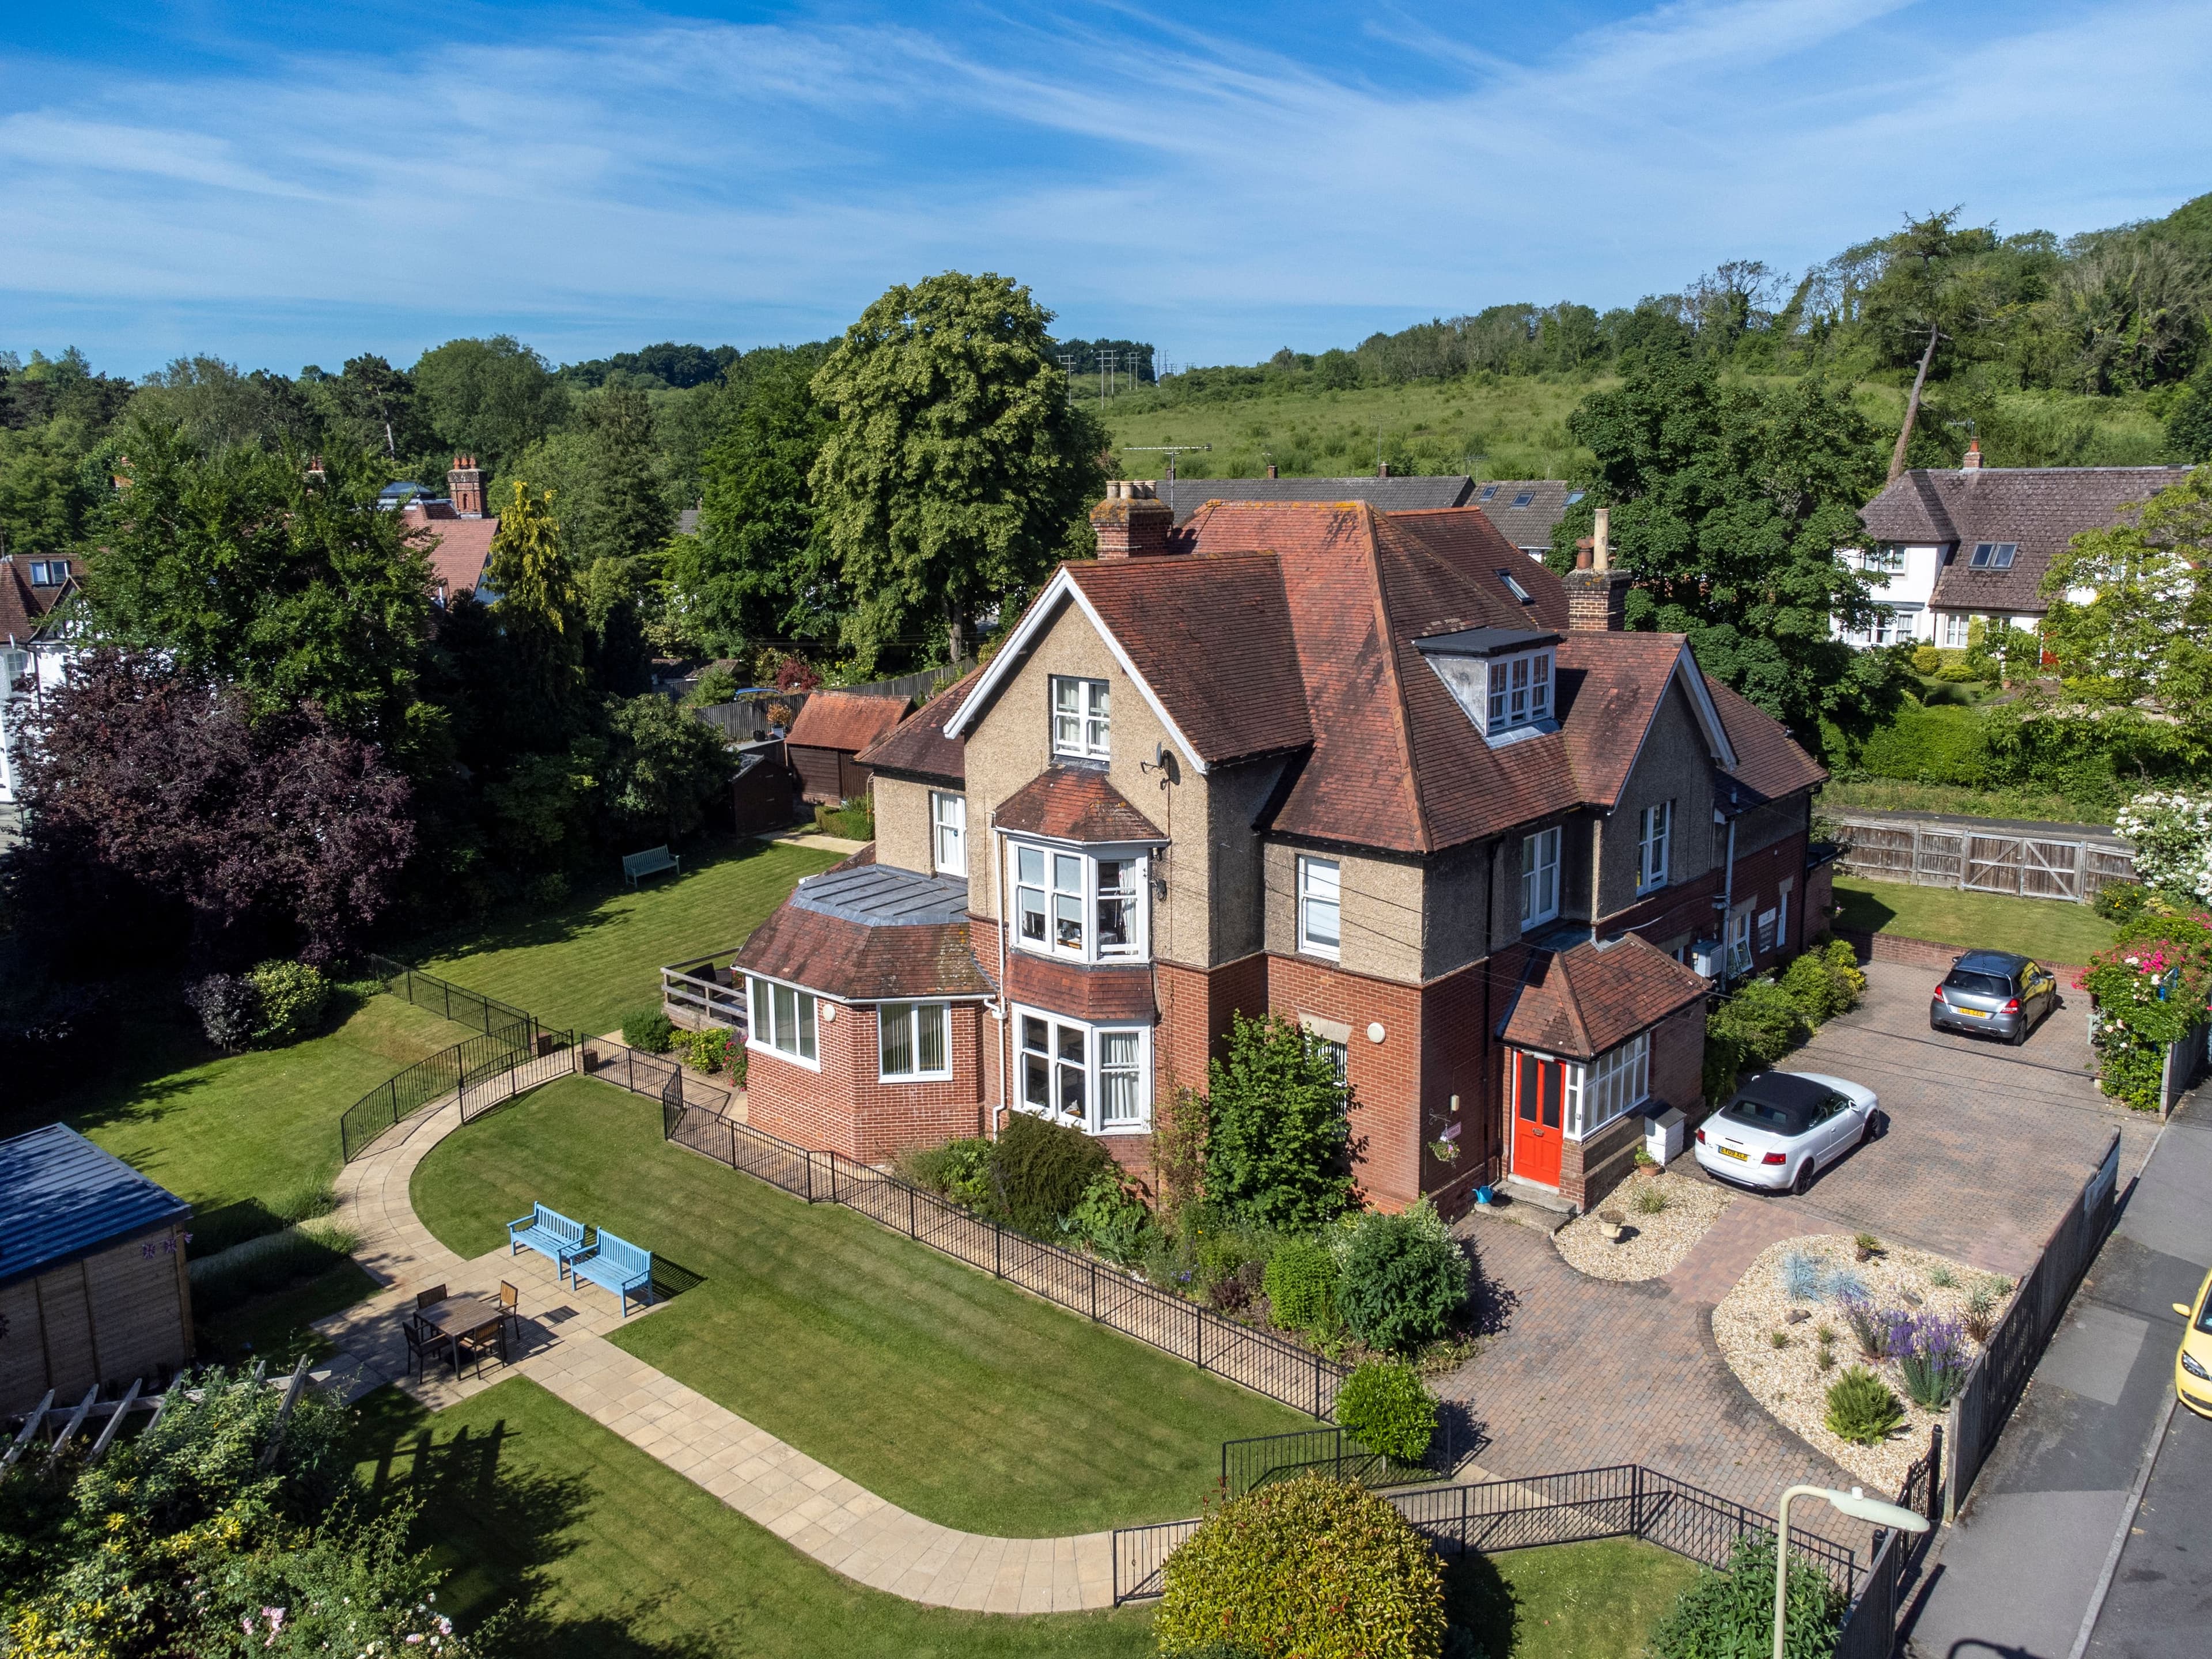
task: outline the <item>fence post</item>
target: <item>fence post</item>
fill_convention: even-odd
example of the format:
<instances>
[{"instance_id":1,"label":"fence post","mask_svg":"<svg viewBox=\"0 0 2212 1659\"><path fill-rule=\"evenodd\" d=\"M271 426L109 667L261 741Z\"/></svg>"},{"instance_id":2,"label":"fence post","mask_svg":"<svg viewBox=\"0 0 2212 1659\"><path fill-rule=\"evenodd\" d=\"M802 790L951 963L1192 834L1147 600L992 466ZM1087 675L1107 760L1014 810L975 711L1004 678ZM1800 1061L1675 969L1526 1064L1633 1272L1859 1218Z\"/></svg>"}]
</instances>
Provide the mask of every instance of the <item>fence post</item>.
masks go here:
<instances>
[{"instance_id":1,"label":"fence post","mask_svg":"<svg viewBox=\"0 0 2212 1659\"><path fill-rule=\"evenodd\" d=\"M1931 1443L1929 1455L1929 1492L1925 1507L1925 1517L1933 1525L1942 1519L1942 1494L1944 1443L1944 1425L1940 1422L1931 1426Z\"/></svg>"},{"instance_id":2,"label":"fence post","mask_svg":"<svg viewBox=\"0 0 2212 1659\"><path fill-rule=\"evenodd\" d=\"M994 1278L1002 1278L1002 1250L1004 1231L996 1223L993 1224L994 1255L993 1270Z\"/></svg>"},{"instance_id":3,"label":"fence post","mask_svg":"<svg viewBox=\"0 0 2212 1659\"><path fill-rule=\"evenodd\" d=\"M1194 1363L1200 1370L1206 1370L1203 1353L1204 1310L1194 1304L1193 1308L1194 1321Z\"/></svg>"},{"instance_id":4,"label":"fence post","mask_svg":"<svg viewBox=\"0 0 2212 1659\"><path fill-rule=\"evenodd\" d=\"M909 1197L909 1238L918 1240L916 1213L916 1189L909 1186L908 1189Z\"/></svg>"},{"instance_id":5,"label":"fence post","mask_svg":"<svg viewBox=\"0 0 2212 1659\"><path fill-rule=\"evenodd\" d=\"M1632 1467L1632 1522L1634 1536L1640 1540L1644 1540L1645 1529L1643 1480L1643 1467L1639 1462Z\"/></svg>"},{"instance_id":6,"label":"fence post","mask_svg":"<svg viewBox=\"0 0 2212 1659\"><path fill-rule=\"evenodd\" d=\"M1098 1321L1097 1266L1095 1261L1089 1264L1090 1287L1090 1314L1095 1323Z\"/></svg>"}]
</instances>

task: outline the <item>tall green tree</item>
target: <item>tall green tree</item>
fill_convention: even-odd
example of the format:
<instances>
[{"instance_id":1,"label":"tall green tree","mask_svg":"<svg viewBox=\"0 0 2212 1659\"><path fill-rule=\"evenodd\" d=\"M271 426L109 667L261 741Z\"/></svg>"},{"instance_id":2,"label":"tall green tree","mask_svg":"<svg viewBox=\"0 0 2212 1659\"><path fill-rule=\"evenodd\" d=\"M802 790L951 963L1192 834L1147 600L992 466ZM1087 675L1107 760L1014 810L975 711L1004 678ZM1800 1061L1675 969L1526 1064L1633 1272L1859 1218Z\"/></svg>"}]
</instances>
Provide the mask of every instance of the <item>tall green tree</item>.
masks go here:
<instances>
[{"instance_id":1,"label":"tall green tree","mask_svg":"<svg viewBox=\"0 0 2212 1659\"><path fill-rule=\"evenodd\" d=\"M1205 1166L1205 1196L1241 1218L1282 1228L1310 1228L1333 1220L1352 1204L1350 1092L1322 1046L1298 1027L1273 1014L1257 1020L1235 1015L1226 1058L1210 1062Z\"/></svg>"},{"instance_id":2,"label":"tall green tree","mask_svg":"<svg viewBox=\"0 0 2212 1659\"><path fill-rule=\"evenodd\" d=\"M1771 388L1723 383L1713 359L1662 349L1632 364L1620 388L1589 396L1569 419L1570 432L1595 453L1591 495L1556 532L1551 563L1564 569L1595 504L1608 503L1619 564L1638 579L1627 603L1629 626L1686 634L1700 665L1817 747L1822 719L1850 731L1865 728L1893 698L1887 659L1831 639L1831 617L1857 625L1870 617L1874 599L1865 579L1837 554L1865 540L1856 510L1880 489L1881 437L1841 391L1813 376Z\"/></svg>"},{"instance_id":3,"label":"tall green tree","mask_svg":"<svg viewBox=\"0 0 2212 1659\"><path fill-rule=\"evenodd\" d=\"M410 374L430 426L439 441L449 449L472 453L493 472L505 477L525 447L564 424L568 416L568 392L538 354L508 335L457 339L422 354Z\"/></svg>"},{"instance_id":4,"label":"tall green tree","mask_svg":"<svg viewBox=\"0 0 2212 1659\"><path fill-rule=\"evenodd\" d=\"M519 683L515 689L526 709L534 708L550 717L571 714L584 688L587 629L583 598L573 567L561 545L550 491L535 490L519 478L514 481L489 550L488 576L496 592L493 612L514 655ZM558 738L558 720L550 723L546 736Z\"/></svg>"},{"instance_id":5,"label":"tall green tree","mask_svg":"<svg viewBox=\"0 0 2212 1659\"><path fill-rule=\"evenodd\" d=\"M587 456L580 495L572 526L572 554L580 566L601 558L627 559L658 548L674 527L674 514L665 497L658 471L653 416L647 394L631 387L609 386L587 405L584 419Z\"/></svg>"},{"instance_id":6,"label":"tall green tree","mask_svg":"<svg viewBox=\"0 0 2212 1659\"><path fill-rule=\"evenodd\" d=\"M703 492L698 535L678 542L669 551L669 576L690 632L721 654L738 655L754 641L833 641L850 601L820 527L810 477L831 430L830 416L815 398L811 382L826 352L802 348L755 364L729 393L734 411L702 460Z\"/></svg>"},{"instance_id":7,"label":"tall green tree","mask_svg":"<svg viewBox=\"0 0 2212 1659\"><path fill-rule=\"evenodd\" d=\"M1087 410L1072 404L1047 331L1053 315L1006 277L947 273L886 292L848 331L813 380L814 395L836 422L811 473L821 530L856 601L844 624L845 637L863 665L935 627L951 660L968 654L976 613L1010 601L1034 586L1079 537L1084 514L1103 489L1103 432Z\"/></svg>"},{"instance_id":8,"label":"tall green tree","mask_svg":"<svg viewBox=\"0 0 2212 1659\"><path fill-rule=\"evenodd\" d=\"M134 417L124 435L126 484L104 507L97 530L103 550L88 561L88 582L97 631L117 641L172 654L181 665L244 686L261 714L309 701L346 731L392 743L403 734L419 652L429 629L429 568L398 515L374 510L383 475L360 455L330 454L318 473L301 451L234 447L205 456L179 422Z\"/></svg>"},{"instance_id":9,"label":"tall green tree","mask_svg":"<svg viewBox=\"0 0 2212 1659\"><path fill-rule=\"evenodd\" d=\"M2155 495L2126 522L2077 535L2051 562L2041 585L2049 603L2043 641L2057 661L2068 692L2077 699L2109 705L2137 705L2154 698L2200 754L2212 752L2212 586L2203 576L2212 556L2212 465L2205 465Z\"/></svg>"}]
</instances>

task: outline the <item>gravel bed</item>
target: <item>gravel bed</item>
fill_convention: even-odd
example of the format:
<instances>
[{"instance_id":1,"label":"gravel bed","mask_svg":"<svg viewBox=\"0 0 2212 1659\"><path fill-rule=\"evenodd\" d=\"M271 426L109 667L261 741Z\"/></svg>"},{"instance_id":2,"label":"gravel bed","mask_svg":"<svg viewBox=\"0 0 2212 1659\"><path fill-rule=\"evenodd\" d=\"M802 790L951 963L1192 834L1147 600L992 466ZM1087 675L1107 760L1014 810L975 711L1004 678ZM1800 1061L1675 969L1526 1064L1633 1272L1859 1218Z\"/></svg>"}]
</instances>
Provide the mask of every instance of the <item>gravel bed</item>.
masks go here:
<instances>
[{"instance_id":1,"label":"gravel bed","mask_svg":"<svg viewBox=\"0 0 2212 1659\"><path fill-rule=\"evenodd\" d=\"M1895 1360L1868 1361L1862 1357L1848 1322L1831 1294L1793 1302L1784 1286L1783 1261L1796 1251L1857 1276L1875 1307L1961 1319L1972 1289L1990 1276L1929 1253L1893 1246L1864 1262L1857 1261L1852 1241L1827 1235L1806 1235L1781 1241L1762 1252L1713 1313L1713 1330L1720 1348L1741 1382L1771 1415L1882 1497L1894 1495L1911 1465L1928 1451L1931 1429L1942 1417L1912 1402ZM1866 1364L1888 1384L1906 1413L1902 1426L1880 1444L1864 1447L1842 1440L1825 1426L1826 1389L1852 1364ZM1818 1332L1824 1326L1834 1331L1832 1366L1820 1368ZM2010 1292L1996 1299L1991 1321L1999 1320L2010 1300ZM1962 1344L1970 1363L1982 1348L1968 1336ZM1956 1283L1946 1287L1931 1281L1947 1269ZM1786 1346L1772 1346L1778 1330L1788 1337ZM1788 1316L1794 1310L1810 1316L1792 1324Z\"/></svg>"},{"instance_id":2,"label":"gravel bed","mask_svg":"<svg viewBox=\"0 0 2212 1659\"><path fill-rule=\"evenodd\" d=\"M1653 1279L1668 1271L1682 1259L1732 1200L1733 1195L1715 1183L1663 1172L1634 1175L1608 1194L1596 1212L1577 1218L1554 1234L1554 1242L1568 1265L1588 1276L1618 1283ZM1652 1189L1667 1194L1668 1207L1654 1214L1641 1213L1635 1206L1638 1194ZM1620 1213L1626 1224L1621 1243L1608 1242L1601 1216L1608 1212Z\"/></svg>"}]
</instances>

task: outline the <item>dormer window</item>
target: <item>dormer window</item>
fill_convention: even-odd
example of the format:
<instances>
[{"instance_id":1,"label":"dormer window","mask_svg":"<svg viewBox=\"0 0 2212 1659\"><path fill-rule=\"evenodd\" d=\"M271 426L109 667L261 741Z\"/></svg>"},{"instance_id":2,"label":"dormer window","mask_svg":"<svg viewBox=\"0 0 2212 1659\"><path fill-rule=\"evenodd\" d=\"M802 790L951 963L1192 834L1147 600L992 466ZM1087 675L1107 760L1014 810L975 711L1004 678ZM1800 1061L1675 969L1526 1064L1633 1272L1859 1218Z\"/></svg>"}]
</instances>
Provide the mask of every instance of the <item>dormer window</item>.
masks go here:
<instances>
[{"instance_id":1,"label":"dormer window","mask_svg":"<svg viewBox=\"0 0 2212 1659\"><path fill-rule=\"evenodd\" d=\"M1104 760L1109 757L1109 690L1106 681L1055 676L1050 681L1054 753L1056 757Z\"/></svg>"},{"instance_id":2,"label":"dormer window","mask_svg":"<svg viewBox=\"0 0 2212 1659\"><path fill-rule=\"evenodd\" d=\"M1494 744L1556 728L1554 690L1556 634L1530 629L1480 628L1416 640L1416 647L1487 741Z\"/></svg>"}]
</instances>

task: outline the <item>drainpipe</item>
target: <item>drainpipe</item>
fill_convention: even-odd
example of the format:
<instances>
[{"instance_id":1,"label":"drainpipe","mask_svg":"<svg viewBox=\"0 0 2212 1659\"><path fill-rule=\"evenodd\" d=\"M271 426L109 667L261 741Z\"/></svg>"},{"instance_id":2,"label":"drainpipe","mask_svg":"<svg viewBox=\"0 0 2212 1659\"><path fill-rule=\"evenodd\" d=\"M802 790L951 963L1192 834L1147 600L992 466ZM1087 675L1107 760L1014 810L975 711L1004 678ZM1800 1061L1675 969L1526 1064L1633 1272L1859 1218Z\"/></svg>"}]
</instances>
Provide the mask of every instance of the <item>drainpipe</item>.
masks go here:
<instances>
[{"instance_id":1,"label":"drainpipe","mask_svg":"<svg viewBox=\"0 0 2212 1659\"><path fill-rule=\"evenodd\" d=\"M1732 976L1732 915L1733 866L1736 834L1735 819L1731 817L1727 821L1728 835L1722 920L1722 933L1723 969L1721 978L1721 988L1725 992Z\"/></svg>"},{"instance_id":2,"label":"drainpipe","mask_svg":"<svg viewBox=\"0 0 2212 1659\"><path fill-rule=\"evenodd\" d=\"M995 1139L998 1114L1008 1109L1009 1096L1008 1076L1008 1035L1010 1029L1007 993L1007 974L1006 918L1004 901L1002 838L996 829L994 807L986 817L992 850L999 951L999 994L994 1003L993 1016L998 1025L1000 1066L999 1094L1000 1097L993 1111L992 1138Z\"/></svg>"}]
</instances>

